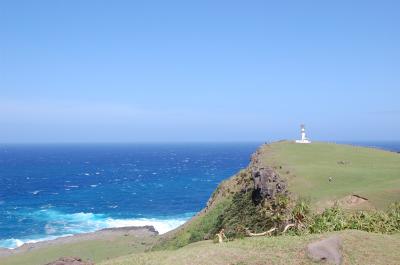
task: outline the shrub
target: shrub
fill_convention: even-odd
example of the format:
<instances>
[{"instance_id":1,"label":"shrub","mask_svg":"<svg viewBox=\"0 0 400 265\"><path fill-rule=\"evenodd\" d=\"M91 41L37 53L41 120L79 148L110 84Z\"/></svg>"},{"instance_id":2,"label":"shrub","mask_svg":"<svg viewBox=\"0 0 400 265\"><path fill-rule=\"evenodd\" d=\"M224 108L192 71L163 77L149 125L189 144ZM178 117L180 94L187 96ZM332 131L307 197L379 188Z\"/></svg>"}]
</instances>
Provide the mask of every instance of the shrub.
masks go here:
<instances>
[{"instance_id":1,"label":"shrub","mask_svg":"<svg viewBox=\"0 0 400 265\"><path fill-rule=\"evenodd\" d=\"M355 229L369 232L384 233L389 233L400 232L400 203L395 203L389 207L387 211L363 211L349 212L347 213L341 209L336 205L331 208L326 209L323 213L313 215L308 227L310 233L318 233L348 229Z\"/></svg>"},{"instance_id":2,"label":"shrub","mask_svg":"<svg viewBox=\"0 0 400 265\"><path fill-rule=\"evenodd\" d=\"M400 202L394 204L389 207L387 211L365 211L347 212L342 209L336 204L333 207L325 209L322 213L313 213L308 200L301 199L297 200L292 200L289 196L281 195L272 200L265 200L257 204L253 202L251 191L235 192L232 197L219 202L207 212L193 221L176 233L174 237L159 243L152 249L172 249L181 247L193 242L199 241L205 239L212 239L218 243L218 238L214 236L222 229L225 229L225 234L228 239L240 238L246 236L248 230L254 233L264 232L275 226L280 232L288 224L296 224L287 233L292 234L319 233L352 229L381 233L389 233L400 232Z\"/></svg>"},{"instance_id":3,"label":"shrub","mask_svg":"<svg viewBox=\"0 0 400 265\"><path fill-rule=\"evenodd\" d=\"M308 228L310 233L319 233L333 231L337 231L345 229L347 226L347 217L344 211L336 205L327 209L321 214L317 214L312 217Z\"/></svg>"}]
</instances>

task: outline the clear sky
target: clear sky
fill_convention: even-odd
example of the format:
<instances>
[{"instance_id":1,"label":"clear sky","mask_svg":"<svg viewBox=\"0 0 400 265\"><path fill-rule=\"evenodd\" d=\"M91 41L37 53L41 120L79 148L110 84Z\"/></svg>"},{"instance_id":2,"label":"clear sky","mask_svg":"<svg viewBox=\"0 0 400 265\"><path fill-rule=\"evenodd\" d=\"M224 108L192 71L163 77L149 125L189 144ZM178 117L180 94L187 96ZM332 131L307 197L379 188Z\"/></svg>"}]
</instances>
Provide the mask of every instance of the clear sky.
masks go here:
<instances>
[{"instance_id":1,"label":"clear sky","mask_svg":"<svg viewBox=\"0 0 400 265\"><path fill-rule=\"evenodd\" d=\"M400 1L233 1L204 1L71 1L35 1L1 0L0 5L0 142L129 142L152 141L263 141L298 137L300 123L305 123L312 139L329 140L400 140Z\"/></svg>"}]
</instances>

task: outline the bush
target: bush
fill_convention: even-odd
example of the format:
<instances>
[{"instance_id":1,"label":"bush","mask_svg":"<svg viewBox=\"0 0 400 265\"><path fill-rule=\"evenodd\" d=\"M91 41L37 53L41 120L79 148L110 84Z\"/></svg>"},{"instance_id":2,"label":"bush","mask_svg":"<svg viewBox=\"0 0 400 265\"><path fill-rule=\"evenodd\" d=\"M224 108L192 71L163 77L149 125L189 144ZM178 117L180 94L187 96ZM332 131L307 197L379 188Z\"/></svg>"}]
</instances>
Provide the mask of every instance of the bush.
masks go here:
<instances>
[{"instance_id":1,"label":"bush","mask_svg":"<svg viewBox=\"0 0 400 265\"><path fill-rule=\"evenodd\" d=\"M223 228L225 229L225 235L229 238L238 238L246 236L248 230L254 233L264 232L274 227L280 227L289 220L292 219L293 215L291 211L291 201L288 196L282 195L277 196L274 200L265 201L265 200L257 204L252 199L252 191L243 191L234 194L232 201L228 206L225 211L218 216L218 221L214 231L215 234Z\"/></svg>"},{"instance_id":2,"label":"bush","mask_svg":"<svg viewBox=\"0 0 400 265\"><path fill-rule=\"evenodd\" d=\"M400 232L400 203L395 203L389 207L387 211L359 211L346 213L336 205L331 208L326 209L323 213L314 215L309 224L308 228L310 233L318 233L348 229L353 229L378 233L389 233Z\"/></svg>"},{"instance_id":3,"label":"bush","mask_svg":"<svg viewBox=\"0 0 400 265\"><path fill-rule=\"evenodd\" d=\"M387 211L366 211L346 212L337 205L327 209L320 213L312 213L309 201L301 199L295 201L284 195L277 196L274 200L264 201L257 204L253 202L251 191L242 191L234 194L231 198L219 202L211 209L203 215L194 220L175 234L173 238L163 241L156 245L153 249L173 249L181 247L193 242L199 241L205 239L212 239L219 241L215 234L219 233L221 229L225 229L225 234L228 239L241 238L246 236L248 230L254 233L260 233L276 227L278 231L282 231L287 224L296 224L286 233L290 234L321 233L349 229L353 229L381 233L389 233L400 232L400 202L394 204L389 207Z\"/></svg>"},{"instance_id":4,"label":"bush","mask_svg":"<svg viewBox=\"0 0 400 265\"><path fill-rule=\"evenodd\" d=\"M309 233L319 233L333 231L337 231L341 230L346 229L347 225L347 217L343 210L336 205L331 208L326 209L322 214L318 214L313 216L310 221L309 228Z\"/></svg>"}]
</instances>

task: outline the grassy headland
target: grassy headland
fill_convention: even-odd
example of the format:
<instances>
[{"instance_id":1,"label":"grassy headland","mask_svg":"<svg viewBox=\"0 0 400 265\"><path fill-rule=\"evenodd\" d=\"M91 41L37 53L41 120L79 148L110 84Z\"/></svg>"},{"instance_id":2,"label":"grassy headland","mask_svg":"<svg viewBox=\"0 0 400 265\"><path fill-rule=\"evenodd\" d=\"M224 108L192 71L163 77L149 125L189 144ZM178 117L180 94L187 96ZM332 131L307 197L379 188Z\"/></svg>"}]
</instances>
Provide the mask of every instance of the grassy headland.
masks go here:
<instances>
[{"instance_id":1,"label":"grassy headland","mask_svg":"<svg viewBox=\"0 0 400 265\"><path fill-rule=\"evenodd\" d=\"M300 197L309 198L314 205L326 206L331 202L342 199L346 196L355 194L367 199L370 206L380 209L385 209L391 202L400 201L400 154L377 149L337 144L317 142L310 144L297 144L285 141L262 146L260 157L263 164L271 166L287 179L290 191ZM333 181L328 181L330 176Z\"/></svg>"},{"instance_id":2,"label":"grassy headland","mask_svg":"<svg viewBox=\"0 0 400 265\"><path fill-rule=\"evenodd\" d=\"M296 216L301 216L303 223L308 222L307 232L317 232L332 231L344 229L360 229L368 231L396 231L399 226L396 217L399 211L399 206L393 211L385 212L392 202L400 201L400 154L377 149L327 143L297 144L286 141L261 146L248 168L241 171L229 179L221 183L211 197L206 208L191 221L162 239L153 249L159 250L164 249L173 249L202 239L211 239L220 229L225 228L226 232L234 237L246 234L243 230L247 228L255 232L265 231L274 226L278 226L290 222L296 222ZM252 176L256 160L258 168L269 167L278 172L279 176L287 182L290 193L290 199L282 196L265 204L255 205L251 200L253 185ZM354 210L363 209L372 210L376 208L380 212L347 214L340 209L329 209L322 213L323 208L333 207L335 202L340 202L340 207ZM301 202L295 205L298 198L306 199L310 202L305 206ZM335 220L344 220L338 225L328 223ZM353 200L354 195L361 196L360 200Z\"/></svg>"}]
</instances>

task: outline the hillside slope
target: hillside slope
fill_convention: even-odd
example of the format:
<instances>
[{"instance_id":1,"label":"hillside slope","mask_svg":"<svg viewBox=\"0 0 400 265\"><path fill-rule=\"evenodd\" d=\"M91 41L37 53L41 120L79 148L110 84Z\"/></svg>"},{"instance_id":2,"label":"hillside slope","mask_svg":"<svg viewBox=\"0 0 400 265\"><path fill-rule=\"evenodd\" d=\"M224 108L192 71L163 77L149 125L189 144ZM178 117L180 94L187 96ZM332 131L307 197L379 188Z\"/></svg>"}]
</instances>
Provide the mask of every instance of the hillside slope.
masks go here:
<instances>
[{"instance_id":1,"label":"hillside slope","mask_svg":"<svg viewBox=\"0 0 400 265\"><path fill-rule=\"evenodd\" d=\"M166 235L155 247L156 250L178 248L190 243L205 239L211 239L220 229L230 227L234 230L227 233L243 233L237 229L249 229L255 232L264 231L274 226L283 226L289 222L287 209L279 209L282 200L286 208L288 202L280 199L279 195L288 195L292 198L305 198L311 200L311 208L320 209L333 206L338 201L343 208L362 209L370 209L374 208L384 210L392 203L400 200L400 154L369 148L326 143L296 144L292 142L284 141L261 146L252 157L249 166L227 180L223 181L212 195L205 209L183 226ZM275 220L273 216L278 216L279 220Z\"/></svg>"},{"instance_id":2,"label":"hillside slope","mask_svg":"<svg viewBox=\"0 0 400 265\"><path fill-rule=\"evenodd\" d=\"M344 264L383 264L392 265L399 264L400 258L400 234L390 235L386 235L370 233L359 231L350 230L341 232L322 234L318 234L303 236L289 236L246 238L222 244L214 244L210 241L203 241L191 244L176 250L156 251L131 255L99 263L103 265L168 265L172 264L177 265L183 265L187 264L196 265L223 265L230 264L234 265L285 264L316 264L308 259L305 252L307 244L314 241L328 236L334 234L340 235L343 240L343 246Z\"/></svg>"}]
</instances>

